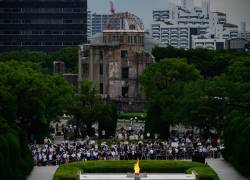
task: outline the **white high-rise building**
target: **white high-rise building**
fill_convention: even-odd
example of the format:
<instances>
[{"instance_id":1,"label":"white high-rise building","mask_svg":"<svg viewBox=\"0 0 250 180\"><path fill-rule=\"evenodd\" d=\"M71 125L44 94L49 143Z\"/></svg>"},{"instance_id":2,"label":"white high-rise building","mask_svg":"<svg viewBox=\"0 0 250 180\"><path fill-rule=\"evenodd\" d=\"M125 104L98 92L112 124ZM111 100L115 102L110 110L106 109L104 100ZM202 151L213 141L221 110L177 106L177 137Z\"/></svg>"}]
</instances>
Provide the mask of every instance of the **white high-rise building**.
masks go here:
<instances>
[{"instance_id":1,"label":"white high-rise building","mask_svg":"<svg viewBox=\"0 0 250 180\"><path fill-rule=\"evenodd\" d=\"M183 7L188 10L191 11L193 11L194 3L194 1L192 0L182 0L182 7Z\"/></svg>"},{"instance_id":2,"label":"white high-rise building","mask_svg":"<svg viewBox=\"0 0 250 180\"><path fill-rule=\"evenodd\" d=\"M241 31L239 35L239 37L248 40L246 41L250 41L250 31L247 31L246 28L246 22L242 22L241 25Z\"/></svg>"},{"instance_id":3,"label":"white high-rise building","mask_svg":"<svg viewBox=\"0 0 250 180\"><path fill-rule=\"evenodd\" d=\"M183 49L193 48L192 39L197 39L198 37L200 42L202 38L207 39L230 39L238 37L238 26L231 24L227 23L227 17L225 13L217 12L210 12L210 0L203 0L201 7L194 6L194 0L181 0L181 5L177 5L172 3L171 2L167 8L153 11L153 18L154 22L152 24L152 37L159 40L165 44L171 46L178 48L185 48Z\"/></svg>"}]
</instances>

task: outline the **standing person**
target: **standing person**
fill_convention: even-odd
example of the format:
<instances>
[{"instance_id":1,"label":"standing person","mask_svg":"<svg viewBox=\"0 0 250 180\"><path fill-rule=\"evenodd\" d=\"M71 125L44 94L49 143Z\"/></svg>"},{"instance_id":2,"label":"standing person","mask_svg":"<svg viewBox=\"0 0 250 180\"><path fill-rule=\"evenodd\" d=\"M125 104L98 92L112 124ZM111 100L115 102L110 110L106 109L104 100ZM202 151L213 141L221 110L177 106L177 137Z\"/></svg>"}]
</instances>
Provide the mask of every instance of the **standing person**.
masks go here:
<instances>
[{"instance_id":1,"label":"standing person","mask_svg":"<svg viewBox=\"0 0 250 180\"><path fill-rule=\"evenodd\" d=\"M106 135L106 131L104 130L102 130L102 138L105 139Z\"/></svg>"},{"instance_id":2,"label":"standing person","mask_svg":"<svg viewBox=\"0 0 250 180\"><path fill-rule=\"evenodd\" d=\"M46 136L44 139L44 144L48 144L48 138Z\"/></svg>"}]
</instances>

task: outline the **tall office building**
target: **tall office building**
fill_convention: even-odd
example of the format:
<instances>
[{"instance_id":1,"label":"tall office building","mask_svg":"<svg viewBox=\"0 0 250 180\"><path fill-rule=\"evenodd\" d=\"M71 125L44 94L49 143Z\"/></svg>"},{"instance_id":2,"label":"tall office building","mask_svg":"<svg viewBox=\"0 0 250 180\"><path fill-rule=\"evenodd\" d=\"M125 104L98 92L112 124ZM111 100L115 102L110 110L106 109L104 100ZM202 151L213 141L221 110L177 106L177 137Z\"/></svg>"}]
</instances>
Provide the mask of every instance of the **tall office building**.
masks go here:
<instances>
[{"instance_id":1,"label":"tall office building","mask_svg":"<svg viewBox=\"0 0 250 180\"><path fill-rule=\"evenodd\" d=\"M90 11L88 11L88 39L89 39L93 36L98 33L102 33L106 28L107 24L112 16L112 14L100 14L94 13ZM122 26L123 22L120 20L114 20L116 21L112 21L112 27L117 27L119 30Z\"/></svg>"},{"instance_id":2,"label":"tall office building","mask_svg":"<svg viewBox=\"0 0 250 180\"><path fill-rule=\"evenodd\" d=\"M87 42L87 0L0 0L0 51L5 51L25 49L49 51L54 51L64 47L78 46Z\"/></svg>"}]
</instances>

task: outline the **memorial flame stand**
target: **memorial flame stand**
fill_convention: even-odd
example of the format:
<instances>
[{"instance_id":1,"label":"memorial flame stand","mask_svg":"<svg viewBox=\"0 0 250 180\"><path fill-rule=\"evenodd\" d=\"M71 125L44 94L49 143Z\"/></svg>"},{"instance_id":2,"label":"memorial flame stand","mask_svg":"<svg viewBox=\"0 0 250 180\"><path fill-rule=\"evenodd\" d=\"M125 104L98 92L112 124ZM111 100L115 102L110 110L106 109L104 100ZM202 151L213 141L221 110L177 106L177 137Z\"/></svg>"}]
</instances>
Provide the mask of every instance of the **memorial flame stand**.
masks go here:
<instances>
[{"instance_id":1,"label":"memorial flame stand","mask_svg":"<svg viewBox=\"0 0 250 180\"><path fill-rule=\"evenodd\" d=\"M134 165L134 180L140 180L141 179L140 176L140 172L139 159L137 159L137 161Z\"/></svg>"}]
</instances>

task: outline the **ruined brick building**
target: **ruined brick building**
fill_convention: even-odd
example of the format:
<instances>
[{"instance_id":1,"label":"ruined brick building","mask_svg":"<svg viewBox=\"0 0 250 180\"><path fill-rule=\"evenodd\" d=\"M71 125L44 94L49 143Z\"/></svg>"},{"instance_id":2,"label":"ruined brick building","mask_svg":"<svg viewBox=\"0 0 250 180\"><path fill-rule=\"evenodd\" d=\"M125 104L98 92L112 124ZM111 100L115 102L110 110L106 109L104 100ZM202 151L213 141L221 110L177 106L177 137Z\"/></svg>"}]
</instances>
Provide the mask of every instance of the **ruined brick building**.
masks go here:
<instances>
[{"instance_id":1,"label":"ruined brick building","mask_svg":"<svg viewBox=\"0 0 250 180\"><path fill-rule=\"evenodd\" d=\"M99 91L101 96L117 103L118 110L123 111L144 111L144 100L141 86L139 82L139 78L147 65L154 62L154 58L151 54L151 49L156 43L148 38L145 34L144 30L136 27L136 25L130 24L129 28L115 29L110 28L93 37L90 44L80 46L79 51L79 80L90 80L95 82L99 87Z\"/></svg>"}]
</instances>

